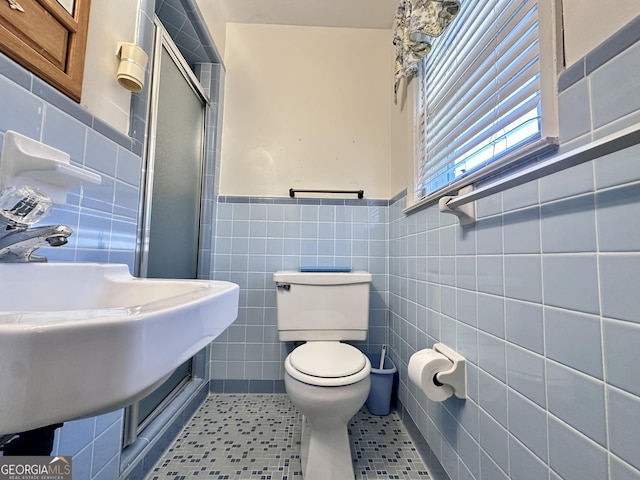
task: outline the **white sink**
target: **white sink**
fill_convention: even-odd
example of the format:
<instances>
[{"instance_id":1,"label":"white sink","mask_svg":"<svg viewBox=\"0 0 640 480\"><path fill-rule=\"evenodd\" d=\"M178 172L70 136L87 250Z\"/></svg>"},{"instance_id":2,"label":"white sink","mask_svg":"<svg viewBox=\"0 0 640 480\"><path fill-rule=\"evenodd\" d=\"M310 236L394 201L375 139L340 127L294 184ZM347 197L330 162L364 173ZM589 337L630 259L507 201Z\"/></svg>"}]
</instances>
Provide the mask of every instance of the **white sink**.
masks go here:
<instances>
[{"instance_id":1,"label":"white sink","mask_svg":"<svg viewBox=\"0 0 640 480\"><path fill-rule=\"evenodd\" d=\"M239 288L236 284L222 281L139 279L131 276L126 265L100 264L32 264L0 264L0 434L16 433L47 425L115 410L143 397L165 379L178 366L207 345L235 320L238 310Z\"/></svg>"}]
</instances>

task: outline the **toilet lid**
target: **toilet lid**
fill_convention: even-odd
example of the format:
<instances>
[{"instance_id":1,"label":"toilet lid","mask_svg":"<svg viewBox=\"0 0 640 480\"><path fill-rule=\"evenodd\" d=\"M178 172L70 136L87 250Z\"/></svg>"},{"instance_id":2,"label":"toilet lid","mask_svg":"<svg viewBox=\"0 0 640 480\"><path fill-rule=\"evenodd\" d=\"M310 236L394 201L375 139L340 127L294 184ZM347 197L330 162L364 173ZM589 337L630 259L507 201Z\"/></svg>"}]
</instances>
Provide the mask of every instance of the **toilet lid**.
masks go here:
<instances>
[{"instance_id":1,"label":"toilet lid","mask_svg":"<svg viewBox=\"0 0 640 480\"><path fill-rule=\"evenodd\" d=\"M347 344L336 342L308 342L296 348L289 356L291 364L295 369L302 373L316 377L329 378L337 378L349 376L359 372L366 366L366 357L356 348Z\"/></svg>"}]
</instances>

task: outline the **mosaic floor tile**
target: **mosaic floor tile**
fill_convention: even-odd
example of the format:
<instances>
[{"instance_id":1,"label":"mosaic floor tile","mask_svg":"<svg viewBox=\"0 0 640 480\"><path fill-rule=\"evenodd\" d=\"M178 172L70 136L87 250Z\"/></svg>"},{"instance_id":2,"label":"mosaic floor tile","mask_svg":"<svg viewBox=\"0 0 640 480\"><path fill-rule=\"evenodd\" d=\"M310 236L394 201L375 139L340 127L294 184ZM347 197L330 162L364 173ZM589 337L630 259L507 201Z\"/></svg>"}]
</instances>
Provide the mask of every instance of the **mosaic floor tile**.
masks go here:
<instances>
[{"instance_id":1,"label":"mosaic floor tile","mask_svg":"<svg viewBox=\"0 0 640 480\"><path fill-rule=\"evenodd\" d=\"M184 480L201 478L211 480L302 480L300 458L301 416L286 395L240 395L218 394L209 396L189 423L148 476L146 480ZM427 470L397 414L393 411L389 416L382 417L371 415L364 406L350 423L349 430L356 480L390 479L415 480L430 479Z\"/></svg>"}]
</instances>

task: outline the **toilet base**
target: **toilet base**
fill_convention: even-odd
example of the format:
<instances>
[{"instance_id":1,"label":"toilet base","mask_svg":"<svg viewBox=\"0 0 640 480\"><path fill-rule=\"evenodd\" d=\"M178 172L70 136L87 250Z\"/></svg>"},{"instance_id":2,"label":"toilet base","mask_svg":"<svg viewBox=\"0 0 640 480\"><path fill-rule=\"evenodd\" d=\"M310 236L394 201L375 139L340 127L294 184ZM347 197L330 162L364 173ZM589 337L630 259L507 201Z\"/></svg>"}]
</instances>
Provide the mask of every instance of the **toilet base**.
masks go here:
<instances>
[{"instance_id":1,"label":"toilet base","mask_svg":"<svg viewBox=\"0 0 640 480\"><path fill-rule=\"evenodd\" d=\"M301 444L302 480L355 480L348 431L348 424L350 420L364 404L370 389L370 376L357 383L338 387L319 387L300 382L285 373L285 385L289 398L303 416Z\"/></svg>"},{"instance_id":2,"label":"toilet base","mask_svg":"<svg viewBox=\"0 0 640 480\"><path fill-rule=\"evenodd\" d=\"M301 444L301 459L303 480L354 480L354 475L348 434L347 425L330 424L336 422L322 422L317 426L312 425L308 418L303 416Z\"/></svg>"}]
</instances>

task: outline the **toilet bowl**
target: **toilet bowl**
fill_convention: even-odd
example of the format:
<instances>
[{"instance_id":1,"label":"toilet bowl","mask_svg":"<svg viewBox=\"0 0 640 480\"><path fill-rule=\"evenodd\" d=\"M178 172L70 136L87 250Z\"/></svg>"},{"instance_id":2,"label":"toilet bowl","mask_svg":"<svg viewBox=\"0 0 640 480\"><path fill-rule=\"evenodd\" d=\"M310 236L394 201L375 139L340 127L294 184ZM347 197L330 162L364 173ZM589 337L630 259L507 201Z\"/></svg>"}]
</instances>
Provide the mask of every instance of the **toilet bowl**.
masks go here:
<instances>
[{"instance_id":1,"label":"toilet bowl","mask_svg":"<svg viewBox=\"0 0 640 480\"><path fill-rule=\"evenodd\" d=\"M307 342L294 350L285 360L285 388L290 399L303 416L301 444L301 457L303 480L354 480L354 475L348 433L348 422L363 405L369 393L370 387L370 363L367 357L353 346L335 341Z\"/></svg>"}]
</instances>

